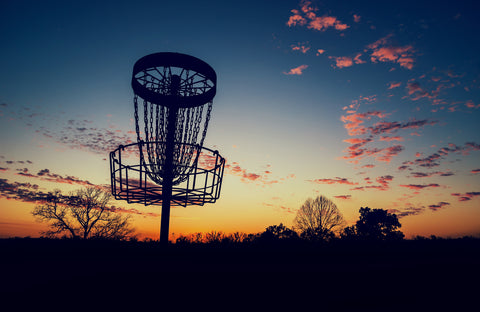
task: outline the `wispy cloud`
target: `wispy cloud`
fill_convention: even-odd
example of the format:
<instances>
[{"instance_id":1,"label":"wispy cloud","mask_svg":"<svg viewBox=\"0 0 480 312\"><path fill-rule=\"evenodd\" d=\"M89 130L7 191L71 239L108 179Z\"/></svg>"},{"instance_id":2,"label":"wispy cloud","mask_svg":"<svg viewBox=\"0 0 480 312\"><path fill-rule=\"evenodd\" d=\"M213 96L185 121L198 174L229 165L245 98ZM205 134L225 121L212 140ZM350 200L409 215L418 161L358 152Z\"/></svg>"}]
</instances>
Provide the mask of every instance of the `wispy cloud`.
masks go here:
<instances>
[{"instance_id":1,"label":"wispy cloud","mask_svg":"<svg viewBox=\"0 0 480 312\"><path fill-rule=\"evenodd\" d=\"M299 66L291 69L287 72L282 72L286 75L302 75L304 70L309 67L307 66L309 65L301 65Z\"/></svg>"},{"instance_id":2,"label":"wispy cloud","mask_svg":"<svg viewBox=\"0 0 480 312\"><path fill-rule=\"evenodd\" d=\"M74 176L68 175L63 176L52 172L48 169L43 169L39 171L39 172L35 174L30 172L28 168L24 168L22 169L18 169L16 174L22 176L30 178L36 178L45 181L57 183L82 185L85 186L94 186L94 184L87 180L83 180Z\"/></svg>"},{"instance_id":3,"label":"wispy cloud","mask_svg":"<svg viewBox=\"0 0 480 312\"><path fill-rule=\"evenodd\" d=\"M238 162L233 162L230 164L226 163L225 168L225 173L239 177L240 177L241 181L245 183L254 183L265 186L270 185L282 183L288 180L296 178L295 174L289 174L285 177L279 178L274 178L271 170L263 170L257 173L249 172L245 168L241 167ZM268 169L271 165L267 165Z\"/></svg>"}]
</instances>

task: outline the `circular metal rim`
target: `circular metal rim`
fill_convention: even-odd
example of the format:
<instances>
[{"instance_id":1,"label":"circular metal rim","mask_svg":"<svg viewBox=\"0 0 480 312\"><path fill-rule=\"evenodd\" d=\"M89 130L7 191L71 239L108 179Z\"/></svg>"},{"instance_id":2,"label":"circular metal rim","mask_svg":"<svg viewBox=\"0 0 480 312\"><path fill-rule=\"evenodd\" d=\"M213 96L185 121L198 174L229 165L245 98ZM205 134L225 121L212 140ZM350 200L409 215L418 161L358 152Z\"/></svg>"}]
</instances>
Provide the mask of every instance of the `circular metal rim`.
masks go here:
<instances>
[{"instance_id":1,"label":"circular metal rim","mask_svg":"<svg viewBox=\"0 0 480 312\"><path fill-rule=\"evenodd\" d=\"M152 185L150 181L138 186L130 184L128 175L139 174L141 179L144 166L141 159L137 165L127 165L121 163L121 156L120 152L126 148L141 144L137 142L126 145L121 145L116 149L110 153L111 190L116 200L125 200L129 203L138 203L146 205L162 205L162 185ZM203 205L206 203L215 203L220 196L224 170L226 160L217 151L202 146L202 149L217 157L213 168L208 169L199 167L197 162L196 173L189 173L193 180L193 185L187 182L187 188L177 187L174 186L171 201L172 206ZM195 175L209 175L214 177L210 184L205 183L204 187L195 185ZM126 177L126 184L122 177L122 169ZM142 176L147 177L144 171ZM118 171L119 177L116 176ZM117 153L119 157L116 157Z\"/></svg>"},{"instance_id":2,"label":"circular metal rim","mask_svg":"<svg viewBox=\"0 0 480 312\"><path fill-rule=\"evenodd\" d=\"M193 56L175 52L160 52L147 55L141 58L134 64L131 84L135 94L152 103L169 107L180 107L182 108L195 107L212 101L216 93L216 88L217 78L216 73L210 65L203 61ZM180 97L172 95L163 95L148 89L141 85L135 77L139 72L157 66L173 66L195 71L202 74L213 82L213 87L209 90L202 94L186 97Z\"/></svg>"}]
</instances>

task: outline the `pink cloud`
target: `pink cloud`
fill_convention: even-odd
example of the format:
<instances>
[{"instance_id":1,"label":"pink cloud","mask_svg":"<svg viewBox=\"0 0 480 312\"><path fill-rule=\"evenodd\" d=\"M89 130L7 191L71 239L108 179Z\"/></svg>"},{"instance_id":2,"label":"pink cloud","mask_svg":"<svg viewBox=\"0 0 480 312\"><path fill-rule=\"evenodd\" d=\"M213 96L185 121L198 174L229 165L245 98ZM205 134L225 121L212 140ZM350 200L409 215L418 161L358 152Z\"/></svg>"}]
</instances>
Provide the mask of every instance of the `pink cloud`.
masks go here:
<instances>
[{"instance_id":1,"label":"pink cloud","mask_svg":"<svg viewBox=\"0 0 480 312\"><path fill-rule=\"evenodd\" d=\"M389 85L388 89L392 89L400 87L402 83L400 82L391 82Z\"/></svg>"},{"instance_id":2,"label":"pink cloud","mask_svg":"<svg viewBox=\"0 0 480 312\"><path fill-rule=\"evenodd\" d=\"M333 67L341 68L353 66L353 62L352 58L348 57L341 57L329 56L330 59L334 59L336 63L337 64Z\"/></svg>"},{"instance_id":3,"label":"pink cloud","mask_svg":"<svg viewBox=\"0 0 480 312\"><path fill-rule=\"evenodd\" d=\"M336 64L332 66L335 68L340 68L349 67L353 66L354 62L356 64L362 64L367 63L361 59L360 58L362 54L363 53L358 53L354 58L347 56L336 57L334 56L329 56L329 58L334 60Z\"/></svg>"},{"instance_id":4,"label":"pink cloud","mask_svg":"<svg viewBox=\"0 0 480 312\"><path fill-rule=\"evenodd\" d=\"M468 100L465 104L466 107L471 108L480 108L480 104L475 105L473 101L472 100Z\"/></svg>"},{"instance_id":5,"label":"pink cloud","mask_svg":"<svg viewBox=\"0 0 480 312\"><path fill-rule=\"evenodd\" d=\"M340 199L347 200L351 199L352 196L350 195L338 195L333 197L336 197L334 198Z\"/></svg>"},{"instance_id":6,"label":"pink cloud","mask_svg":"<svg viewBox=\"0 0 480 312\"><path fill-rule=\"evenodd\" d=\"M313 29L319 31L324 31L330 28L334 28L337 30L342 31L350 27L347 24L343 23L335 17L331 16L323 15L325 16L319 16L315 13L318 9L311 6L311 1L302 1L300 10L295 9L291 10L292 14L286 24L290 27L297 26L304 26L306 25L308 29Z\"/></svg>"},{"instance_id":7,"label":"pink cloud","mask_svg":"<svg viewBox=\"0 0 480 312\"><path fill-rule=\"evenodd\" d=\"M311 182L318 184L337 184L354 185L358 185L358 183L352 182L347 180L349 179L345 178L335 177L337 178L332 179L328 178L322 179L308 180Z\"/></svg>"},{"instance_id":8,"label":"pink cloud","mask_svg":"<svg viewBox=\"0 0 480 312\"><path fill-rule=\"evenodd\" d=\"M354 14L353 16L354 20L355 23L359 23L361 19L361 16L359 15Z\"/></svg>"},{"instance_id":9,"label":"pink cloud","mask_svg":"<svg viewBox=\"0 0 480 312\"><path fill-rule=\"evenodd\" d=\"M360 59L360 58L362 55L362 53L357 53L355 57L354 56L354 60L355 64L363 64L367 62L365 61Z\"/></svg>"},{"instance_id":10,"label":"pink cloud","mask_svg":"<svg viewBox=\"0 0 480 312\"><path fill-rule=\"evenodd\" d=\"M371 61L375 63L376 61L385 62L390 62L397 63L401 66L408 69L412 69L414 62L413 53L415 52L413 46L408 45L406 46L394 46L390 44L390 39L392 36L392 34L386 36L367 46L367 50L371 50Z\"/></svg>"},{"instance_id":11,"label":"pink cloud","mask_svg":"<svg viewBox=\"0 0 480 312\"><path fill-rule=\"evenodd\" d=\"M476 174L480 173L480 169L474 169L470 171L471 173Z\"/></svg>"},{"instance_id":12,"label":"pink cloud","mask_svg":"<svg viewBox=\"0 0 480 312\"><path fill-rule=\"evenodd\" d=\"M325 51L324 49L318 49L317 52L316 56L317 55L318 56L326 52Z\"/></svg>"},{"instance_id":13,"label":"pink cloud","mask_svg":"<svg viewBox=\"0 0 480 312\"><path fill-rule=\"evenodd\" d=\"M380 139L380 141L385 141L389 142L394 141L404 141L404 138L399 136L389 137L382 136Z\"/></svg>"},{"instance_id":14,"label":"pink cloud","mask_svg":"<svg viewBox=\"0 0 480 312\"><path fill-rule=\"evenodd\" d=\"M360 124L363 124L365 120L370 120L372 117L383 118L387 115L379 111L370 111L363 113L357 113L355 112L345 116L341 116L341 121L346 124L344 126L347 130L350 136L362 135L367 132L367 128L364 127Z\"/></svg>"},{"instance_id":15,"label":"pink cloud","mask_svg":"<svg viewBox=\"0 0 480 312\"><path fill-rule=\"evenodd\" d=\"M290 27L298 25L301 26L305 25L307 22L307 21L301 14L301 12L295 9L294 9L290 11L294 14L290 16L288 22L287 20L287 25Z\"/></svg>"},{"instance_id":16,"label":"pink cloud","mask_svg":"<svg viewBox=\"0 0 480 312\"><path fill-rule=\"evenodd\" d=\"M310 49L310 47L303 45L291 45L292 50L295 51L299 51L303 53L304 54L306 54Z\"/></svg>"},{"instance_id":17,"label":"pink cloud","mask_svg":"<svg viewBox=\"0 0 480 312\"><path fill-rule=\"evenodd\" d=\"M288 72L282 72L286 75L302 75L304 70L309 67L307 66L309 65L301 65L295 68L290 69L290 71Z\"/></svg>"}]
</instances>

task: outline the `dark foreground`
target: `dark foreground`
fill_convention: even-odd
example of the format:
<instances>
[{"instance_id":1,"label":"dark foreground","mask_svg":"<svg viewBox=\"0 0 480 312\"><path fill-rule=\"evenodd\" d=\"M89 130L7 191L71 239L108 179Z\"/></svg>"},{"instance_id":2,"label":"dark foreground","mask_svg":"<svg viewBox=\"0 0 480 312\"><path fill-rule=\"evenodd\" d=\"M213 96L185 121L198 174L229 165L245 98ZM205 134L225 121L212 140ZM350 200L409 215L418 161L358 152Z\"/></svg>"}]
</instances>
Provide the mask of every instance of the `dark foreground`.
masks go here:
<instances>
[{"instance_id":1,"label":"dark foreground","mask_svg":"<svg viewBox=\"0 0 480 312\"><path fill-rule=\"evenodd\" d=\"M394 243L379 243L339 242L326 245L233 245L171 246L166 251L153 243L28 239L0 239L1 267L1 302L13 304L17 307L27 306L61 308L73 307L91 309L92 305L110 310L133 305L140 311L149 307L164 311L169 304L176 310L214 308L225 310L271 310L280 307L298 310L309 309L324 311L428 311L439 308L461 311L473 306L478 307L480 267L480 239L405 241Z\"/></svg>"}]
</instances>

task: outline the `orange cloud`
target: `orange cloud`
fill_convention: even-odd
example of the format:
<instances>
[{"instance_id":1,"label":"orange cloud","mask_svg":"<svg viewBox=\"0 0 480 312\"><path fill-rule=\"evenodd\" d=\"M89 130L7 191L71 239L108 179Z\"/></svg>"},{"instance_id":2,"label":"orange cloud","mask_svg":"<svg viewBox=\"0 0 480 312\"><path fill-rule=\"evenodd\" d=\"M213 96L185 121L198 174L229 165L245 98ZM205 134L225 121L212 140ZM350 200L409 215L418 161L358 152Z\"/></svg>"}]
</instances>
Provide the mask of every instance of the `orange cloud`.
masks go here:
<instances>
[{"instance_id":1,"label":"orange cloud","mask_svg":"<svg viewBox=\"0 0 480 312\"><path fill-rule=\"evenodd\" d=\"M355 14L353 15L354 21L355 23L359 23L361 19L361 16Z\"/></svg>"},{"instance_id":2,"label":"orange cloud","mask_svg":"<svg viewBox=\"0 0 480 312\"><path fill-rule=\"evenodd\" d=\"M326 51L322 49L318 49L316 55L318 56L324 53Z\"/></svg>"},{"instance_id":3,"label":"orange cloud","mask_svg":"<svg viewBox=\"0 0 480 312\"><path fill-rule=\"evenodd\" d=\"M301 65L295 68L290 69L290 71L286 72L282 72L286 75L302 75L304 70L309 67L307 66L309 65Z\"/></svg>"}]
</instances>

